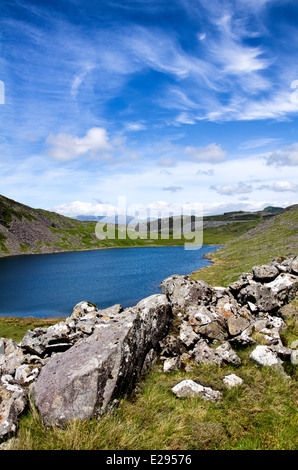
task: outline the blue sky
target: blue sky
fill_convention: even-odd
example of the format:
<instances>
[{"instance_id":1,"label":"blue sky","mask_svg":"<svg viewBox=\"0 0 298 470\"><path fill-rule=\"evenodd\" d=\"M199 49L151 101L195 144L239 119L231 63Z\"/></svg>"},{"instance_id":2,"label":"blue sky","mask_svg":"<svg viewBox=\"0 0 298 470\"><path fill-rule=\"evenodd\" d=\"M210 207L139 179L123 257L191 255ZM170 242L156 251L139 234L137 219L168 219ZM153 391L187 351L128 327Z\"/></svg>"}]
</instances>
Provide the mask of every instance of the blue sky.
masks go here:
<instances>
[{"instance_id":1,"label":"blue sky","mask_svg":"<svg viewBox=\"0 0 298 470\"><path fill-rule=\"evenodd\" d=\"M270 205L285 207L298 202L298 3L293 0L170 0L1 0L0 79L4 96L0 97L0 156L1 194L31 206L54 210L66 215L90 214L98 215L109 207L117 206L119 196L127 198L127 206L137 203L150 207L178 207L182 203L203 205L204 214L216 214L232 210L258 210Z\"/></svg>"}]
</instances>

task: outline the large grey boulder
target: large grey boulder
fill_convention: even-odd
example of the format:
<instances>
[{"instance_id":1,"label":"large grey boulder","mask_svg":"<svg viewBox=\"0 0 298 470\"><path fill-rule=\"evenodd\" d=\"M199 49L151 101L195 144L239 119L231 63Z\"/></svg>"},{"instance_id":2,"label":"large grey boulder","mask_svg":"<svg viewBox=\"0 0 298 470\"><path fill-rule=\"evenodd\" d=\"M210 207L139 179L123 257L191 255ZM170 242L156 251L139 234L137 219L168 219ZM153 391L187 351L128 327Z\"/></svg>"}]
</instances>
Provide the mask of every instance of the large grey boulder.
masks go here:
<instances>
[{"instance_id":1,"label":"large grey boulder","mask_svg":"<svg viewBox=\"0 0 298 470\"><path fill-rule=\"evenodd\" d=\"M113 406L118 399L131 392L146 362L148 367L148 358L152 357L152 350L157 349L162 338L167 334L171 321L171 307L165 295L160 294L151 296L138 303L135 307L125 310L114 318L98 321L92 334L81 340L62 354L55 354L43 368L33 387L33 394L36 405L45 423L60 425L70 420L94 418Z\"/></svg>"},{"instance_id":2,"label":"large grey boulder","mask_svg":"<svg viewBox=\"0 0 298 470\"><path fill-rule=\"evenodd\" d=\"M280 303L277 298L273 293L270 287L260 284L256 283L254 284L250 284L242 289L239 293L239 300L243 305L249 303L255 305L256 309L254 313L259 311L262 312L274 312L280 307Z\"/></svg>"},{"instance_id":3,"label":"large grey boulder","mask_svg":"<svg viewBox=\"0 0 298 470\"><path fill-rule=\"evenodd\" d=\"M259 266L255 266L252 268L253 276L254 280L260 282L268 282L272 281L279 275L279 271L277 267L273 265L257 265Z\"/></svg>"},{"instance_id":4,"label":"large grey boulder","mask_svg":"<svg viewBox=\"0 0 298 470\"><path fill-rule=\"evenodd\" d=\"M169 299L172 305L173 313L184 312L188 306L193 306L207 304L212 300L213 290L210 285L203 281L195 281L186 276L173 275L167 278L161 283L160 287L162 291Z\"/></svg>"}]
</instances>

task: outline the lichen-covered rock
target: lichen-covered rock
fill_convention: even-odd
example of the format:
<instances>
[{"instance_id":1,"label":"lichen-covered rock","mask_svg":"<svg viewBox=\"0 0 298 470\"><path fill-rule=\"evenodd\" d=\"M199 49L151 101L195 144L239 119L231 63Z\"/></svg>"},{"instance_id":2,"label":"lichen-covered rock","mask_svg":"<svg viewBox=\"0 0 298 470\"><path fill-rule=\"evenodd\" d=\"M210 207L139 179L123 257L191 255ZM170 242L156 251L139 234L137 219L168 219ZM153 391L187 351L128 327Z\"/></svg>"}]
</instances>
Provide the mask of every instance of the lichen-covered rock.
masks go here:
<instances>
[{"instance_id":1,"label":"lichen-covered rock","mask_svg":"<svg viewBox=\"0 0 298 470\"><path fill-rule=\"evenodd\" d=\"M263 283L265 282L269 282L275 279L279 274L279 270L273 265L258 265L260 266L255 266L252 268L253 276L254 280L259 281Z\"/></svg>"},{"instance_id":2,"label":"lichen-covered rock","mask_svg":"<svg viewBox=\"0 0 298 470\"><path fill-rule=\"evenodd\" d=\"M277 353L272 350L269 346L263 345L258 345L253 351L250 355L250 358L259 364L263 366L276 366L280 368L282 366L282 362L280 358L278 357Z\"/></svg>"},{"instance_id":3,"label":"lichen-covered rock","mask_svg":"<svg viewBox=\"0 0 298 470\"><path fill-rule=\"evenodd\" d=\"M242 385L243 381L244 380L234 374L229 374L224 377L223 382L228 388L233 388L233 387Z\"/></svg>"},{"instance_id":4,"label":"lichen-covered rock","mask_svg":"<svg viewBox=\"0 0 298 470\"><path fill-rule=\"evenodd\" d=\"M205 387L191 380L183 380L172 388L172 392L179 398L184 398L193 397L191 398L199 397L203 399L203 400L207 400L215 402L222 398L221 392L214 390L209 387Z\"/></svg>"},{"instance_id":5,"label":"lichen-covered rock","mask_svg":"<svg viewBox=\"0 0 298 470\"><path fill-rule=\"evenodd\" d=\"M27 402L27 399L25 391L22 387L14 385L9 387L8 383L3 380L0 386L0 440L11 436L16 430L19 418L21 414L24 410Z\"/></svg>"},{"instance_id":6,"label":"lichen-covered rock","mask_svg":"<svg viewBox=\"0 0 298 470\"><path fill-rule=\"evenodd\" d=\"M23 364L25 362L26 358L21 348L12 339L0 338L0 376L3 374L14 374L16 368Z\"/></svg>"},{"instance_id":7,"label":"lichen-covered rock","mask_svg":"<svg viewBox=\"0 0 298 470\"><path fill-rule=\"evenodd\" d=\"M205 340L200 340L196 345L194 349L190 352L196 363L201 364L199 363L215 364L220 366L222 364L223 360L221 356L217 353L215 349L211 348L210 347Z\"/></svg>"},{"instance_id":8,"label":"lichen-covered rock","mask_svg":"<svg viewBox=\"0 0 298 470\"><path fill-rule=\"evenodd\" d=\"M174 357L170 358L169 358L164 361L163 367L163 371L165 372L169 372L174 371L179 369L181 365L181 360L179 356Z\"/></svg>"},{"instance_id":9,"label":"lichen-covered rock","mask_svg":"<svg viewBox=\"0 0 298 470\"><path fill-rule=\"evenodd\" d=\"M232 336L235 336L240 334L249 327L250 323L250 321L243 317L231 316L227 321L229 334Z\"/></svg>"},{"instance_id":10,"label":"lichen-covered rock","mask_svg":"<svg viewBox=\"0 0 298 470\"><path fill-rule=\"evenodd\" d=\"M196 329L197 333L198 333L204 337L213 340L217 340L224 341L229 338L228 337L228 332L226 326L226 324L220 319L218 319L207 324L199 327Z\"/></svg>"},{"instance_id":11,"label":"lichen-covered rock","mask_svg":"<svg viewBox=\"0 0 298 470\"><path fill-rule=\"evenodd\" d=\"M279 307L291 300L293 300L298 290L298 281L297 276L287 273L281 273L275 280L271 282L266 284L267 288L269 288L272 293L272 297L276 298L279 302Z\"/></svg>"},{"instance_id":12,"label":"lichen-covered rock","mask_svg":"<svg viewBox=\"0 0 298 470\"><path fill-rule=\"evenodd\" d=\"M28 330L24 336L20 344L21 348L26 352L31 354L35 354L42 357L46 354L51 354L53 351L58 352L64 351L73 345L70 335L69 337L70 330L68 326L64 321L46 328L37 328L33 330Z\"/></svg>"},{"instance_id":13,"label":"lichen-covered rock","mask_svg":"<svg viewBox=\"0 0 298 470\"><path fill-rule=\"evenodd\" d=\"M184 312L187 307L191 305L193 306L205 304L211 301L213 292L210 285L203 281L193 281L187 276L183 276L173 275L162 281L160 287L162 291L169 299L172 305L173 313Z\"/></svg>"},{"instance_id":14,"label":"lichen-covered rock","mask_svg":"<svg viewBox=\"0 0 298 470\"><path fill-rule=\"evenodd\" d=\"M192 345L198 341L200 337L197 335L191 325L187 324L186 322L182 322L181 326L180 327L180 331L179 338L183 344L185 344L187 348L191 347Z\"/></svg>"},{"instance_id":15,"label":"lichen-covered rock","mask_svg":"<svg viewBox=\"0 0 298 470\"><path fill-rule=\"evenodd\" d=\"M216 354L221 358L223 362L230 363L237 365L241 364L241 360L231 346L229 342L224 342L224 343L215 349Z\"/></svg>"},{"instance_id":16,"label":"lichen-covered rock","mask_svg":"<svg viewBox=\"0 0 298 470\"><path fill-rule=\"evenodd\" d=\"M256 312L269 312L276 311L281 305L279 301L276 296L274 296L272 291L268 285L267 286L260 284L256 283L254 284L250 284L239 291L239 300L242 305L250 302L256 306Z\"/></svg>"},{"instance_id":17,"label":"lichen-covered rock","mask_svg":"<svg viewBox=\"0 0 298 470\"><path fill-rule=\"evenodd\" d=\"M162 294L152 296L139 302L136 307L126 310L115 319L97 324L94 333L79 342L62 354L53 357L42 370L33 387L35 403L43 419L46 424L61 424L74 419L86 419L95 417L114 405L115 400L131 392L141 372L148 353L151 349L157 348L161 339L167 334L171 319L171 307L166 297Z\"/></svg>"}]
</instances>

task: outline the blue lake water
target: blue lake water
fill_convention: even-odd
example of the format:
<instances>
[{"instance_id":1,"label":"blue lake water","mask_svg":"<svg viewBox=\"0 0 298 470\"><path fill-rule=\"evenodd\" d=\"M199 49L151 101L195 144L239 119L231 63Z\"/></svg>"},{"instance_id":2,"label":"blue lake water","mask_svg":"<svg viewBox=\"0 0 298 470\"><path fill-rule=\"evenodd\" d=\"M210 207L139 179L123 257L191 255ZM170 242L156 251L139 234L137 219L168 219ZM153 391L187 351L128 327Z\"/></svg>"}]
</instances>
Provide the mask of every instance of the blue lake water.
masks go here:
<instances>
[{"instance_id":1,"label":"blue lake water","mask_svg":"<svg viewBox=\"0 0 298 470\"><path fill-rule=\"evenodd\" d=\"M45 317L65 317L71 314L74 306L81 301L86 300L96 304L99 310L119 303L125 308L135 305L139 300L153 294L161 293L159 286L162 280L173 274L188 274L211 263L202 256L217 249L217 246L204 246L199 250L185 250L183 246L176 247L121 248L90 251L61 253L57 254L17 256L0 259L0 315L4 316Z\"/></svg>"}]
</instances>

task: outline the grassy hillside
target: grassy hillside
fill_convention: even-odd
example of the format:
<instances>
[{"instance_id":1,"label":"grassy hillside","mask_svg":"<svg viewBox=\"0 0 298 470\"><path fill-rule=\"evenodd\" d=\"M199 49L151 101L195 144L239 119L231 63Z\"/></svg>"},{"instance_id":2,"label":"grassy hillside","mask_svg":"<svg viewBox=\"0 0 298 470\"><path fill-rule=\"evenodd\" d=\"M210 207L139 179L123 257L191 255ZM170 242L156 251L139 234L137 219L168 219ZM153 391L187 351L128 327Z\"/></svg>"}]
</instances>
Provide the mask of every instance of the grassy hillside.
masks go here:
<instances>
[{"instance_id":1,"label":"grassy hillside","mask_svg":"<svg viewBox=\"0 0 298 470\"><path fill-rule=\"evenodd\" d=\"M242 272L246 272L251 270L252 266L269 262L273 259L283 256L292 256L298 254L298 205L293 205L283 210L282 212L258 225L254 228L235 239L226 243L224 247L213 253L210 258L215 264L192 274L193 279L201 279L213 285L218 285L225 286L237 279Z\"/></svg>"},{"instance_id":2,"label":"grassy hillside","mask_svg":"<svg viewBox=\"0 0 298 470\"><path fill-rule=\"evenodd\" d=\"M164 227L168 223L167 219L145 223L139 228L139 232L135 232L136 237L127 237L123 239L117 235L127 228L121 225L115 225L115 239L98 239L95 233L96 221L84 221L74 219L41 209L35 209L0 195L0 256L83 250L89 250L112 247L179 245L183 245L186 240L173 238L173 232L171 228L172 218L170 222L169 239L162 239L160 227ZM257 226L261 222L272 217L279 208L269 208L254 213L238 212L227 213L222 215L204 217L203 223L204 227L203 238L203 244L221 245ZM190 240L189 235L193 227L192 222L183 228L187 239ZM158 239L148 238L146 232L148 228L157 235ZM137 237L143 233L143 238Z\"/></svg>"},{"instance_id":3,"label":"grassy hillside","mask_svg":"<svg viewBox=\"0 0 298 470\"><path fill-rule=\"evenodd\" d=\"M176 452L180 450L297 450L297 367L290 364L286 370L290 378L285 378L275 368L259 366L248 358L254 345L236 350L242 361L241 366L225 364L221 367L213 364L203 364L193 365L193 370L164 373L160 362L140 380L135 391L130 397L123 399L113 411L97 420L74 421L61 428L49 428L44 425L33 404L21 419L16 437L4 444L3 448L15 450L172 450ZM211 285L223 285L231 282L254 265L266 262L275 257L298 254L298 204L287 209L245 232L245 224L250 222L214 226L205 228L210 239L224 240L244 230L242 234L212 255L215 264L196 273L194 277L207 280ZM199 398L179 400L171 393L171 388L182 379L191 379L222 392L224 397L220 403L205 402ZM27 328L49 324L45 320L22 319L2 318L0 322L0 336L10 336L18 342ZM283 334L283 343L287 347L298 338L298 298L288 305L284 315L288 328ZM222 381L224 375L235 373L243 379L245 385L229 389L224 387Z\"/></svg>"}]
</instances>

